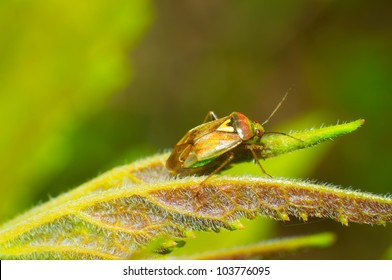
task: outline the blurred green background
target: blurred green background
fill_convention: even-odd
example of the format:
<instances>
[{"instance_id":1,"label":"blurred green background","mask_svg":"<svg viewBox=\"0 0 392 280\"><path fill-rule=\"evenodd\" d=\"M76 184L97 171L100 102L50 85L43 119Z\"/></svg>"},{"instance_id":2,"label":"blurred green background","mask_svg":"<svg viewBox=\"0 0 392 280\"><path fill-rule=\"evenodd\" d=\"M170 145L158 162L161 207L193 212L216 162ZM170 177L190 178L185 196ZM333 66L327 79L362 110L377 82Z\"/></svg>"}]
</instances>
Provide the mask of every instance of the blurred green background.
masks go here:
<instances>
[{"instance_id":1,"label":"blurred green background","mask_svg":"<svg viewBox=\"0 0 392 280\"><path fill-rule=\"evenodd\" d=\"M214 110L220 117L237 110L261 122L265 120L287 90L291 89L289 97L267 126L266 130L287 131L364 118L367 124L356 132L320 146L266 161L263 165L269 173L278 176L314 179L368 192L386 194L391 192L390 171L391 150L392 60L392 1L338 1L333 0L313 1L236 1L232 0L192 1L95 1L1 0L0 5L0 200L0 221L4 222L34 206L75 187L114 166L169 149L191 128L201 123L207 111ZM305 224L299 221L284 223L261 219L247 224L249 230L219 234L202 234L177 253L182 254L194 248L200 249L200 241L209 247L248 243L270 238L328 231L337 232L338 240L333 248L277 256L283 258L352 259L378 259L386 257L392 243L391 226L385 227L350 224L349 228L328 220L315 219ZM232 174L249 174L264 175L251 163L238 165L228 172Z\"/></svg>"}]
</instances>

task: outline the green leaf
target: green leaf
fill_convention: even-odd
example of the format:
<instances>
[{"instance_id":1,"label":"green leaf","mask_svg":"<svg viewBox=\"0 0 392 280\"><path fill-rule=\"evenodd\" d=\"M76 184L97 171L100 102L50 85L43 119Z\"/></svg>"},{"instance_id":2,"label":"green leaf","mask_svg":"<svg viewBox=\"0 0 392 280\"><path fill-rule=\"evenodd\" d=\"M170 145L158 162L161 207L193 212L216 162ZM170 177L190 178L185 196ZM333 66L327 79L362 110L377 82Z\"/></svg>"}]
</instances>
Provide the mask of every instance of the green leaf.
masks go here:
<instances>
[{"instance_id":1,"label":"green leaf","mask_svg":"<svg viewBox=\"0 0 392 280\"><path fill-rule=\"evenodd\" d=\"M181 178L171 175L164 167L168 154L164 153L116 168L77 188L27 212L2 226L0 230L0 258L5 259L109 259L156 258L184 245L184 240L193 236L192 230L218 232L222 229L234 230L242 229L241 218L252 219L260 215L279 220L287 221L292 216L306 220L310 217L328 218L341 222L344 226L351 222L378 225L384 225L392 221L392 198L385 196L373 195L326 185L290 179L243 176L237 177L215 175L201 186L204 176L192 176ZM351 123L301 132L301 147L313 145L319 142L355 130L364 122L357 121ZM273 155L283 154L282 149L275 151L288 137L283 135L273 135L272 142L265 141ZM285 151L293 151L292 145L299 145L298 141L289 138ZM288 245L281 250L288 249Z\"/></svg>"},{"instance_id":2,"label":"green leaf","mask_svg":"<svg viewBox=\"0 0 392 280\"><path fill-rule=\"evenodd\" d=\"M326 232L325 233L315 234L306 236L285 238L261 242L257 244L244 245L231 248L223 248L219 250L205 252L189 256L183 256L179 258L186 259L247 259L279 253L301 249L305 247L318 248L323 248L331 246L335 242L336 238L335 234Z\"/></svg>"},{"instance_id":3,"label":"green leaf","mask_svg":"<svg viewBox=\"0 0 392 280\"><path fill-rule=\"evenodd\" d=\"M354 131L364 124L365 120L364 119L360 119L355 121L332 126L315 129L306 130L298 132L293 132L288 135L293 137L285 137L281 135L272 134L268 134L262 137L261 142L266 147L260 152L261 158L268 158L291 152L297 150L310 147L325 141Z\"/></svg>"}]
</instances>

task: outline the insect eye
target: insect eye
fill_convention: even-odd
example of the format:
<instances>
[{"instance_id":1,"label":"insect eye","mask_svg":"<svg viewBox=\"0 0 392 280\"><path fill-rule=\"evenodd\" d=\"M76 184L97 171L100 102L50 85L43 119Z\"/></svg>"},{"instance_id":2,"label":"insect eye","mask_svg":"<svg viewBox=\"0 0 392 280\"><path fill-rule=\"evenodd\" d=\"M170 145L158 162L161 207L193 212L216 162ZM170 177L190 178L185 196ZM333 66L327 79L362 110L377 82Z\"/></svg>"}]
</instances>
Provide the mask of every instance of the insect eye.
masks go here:
<instances>
[{"instance_id":1,"label":"insect eye","mask_svg":"<svg viewBox=\"0 0 392 280\"><path fill-rule=\"evenodd\" d=\"M261 138L262 136L262 132L258 129L256 129L256 133L257 137Z\"/></svg>"}]
</instances>

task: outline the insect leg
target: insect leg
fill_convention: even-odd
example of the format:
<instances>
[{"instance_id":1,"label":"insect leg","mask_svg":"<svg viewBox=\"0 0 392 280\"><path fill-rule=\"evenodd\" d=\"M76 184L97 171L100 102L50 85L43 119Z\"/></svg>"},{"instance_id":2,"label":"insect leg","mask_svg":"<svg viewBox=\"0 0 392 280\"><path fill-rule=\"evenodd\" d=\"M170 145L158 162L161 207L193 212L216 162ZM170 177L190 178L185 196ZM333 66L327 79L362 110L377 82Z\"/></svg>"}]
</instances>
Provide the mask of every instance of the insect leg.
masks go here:
<instances>
[{"instance_id":1,"label":"insect leg","mask_svg":"<svg viewBox=\"0 0 392 280\"><path fill-rule=\"evenodd\" d=\"M205 123L210 121L217 120L218 118L216 114L212 111L209 111L204 119L203 123Z\"/></svg>"},{"instance_id":2,"label":"insect leg","mask_svg":"<svg viewBox=\"0 0 392 280\"><path fill-rule=\"evenodd\" d=\"M259 160L254 150L255 148L254 147L256 146L252 145L248 145L244 146L248 149L249 149L253 156L255 160L255 161L258 165L264 174L271 178L274 177L272 176L265 171L265 169L264 169L259 161ZM255 149L261 149L259 148L259 147ZM264 147L260 148L263 149Z\"/></svg>"},{"instance_id":3,"label":"insect leg","mask_svg":"<svg viewBox=\"0 0 392 280\"><path fill-rule=\"evenodd\" d=\"M231 151L227 153L228 157L223 161L225 162L221 163L219 167L218 167L203 180L199 185L192 188L197 190L195 197L198 198L203 193L203 189L202 187L205 183L208 180L215 174L218 172L231 161L234 159L234 155ZM201 205L200 205L196 202L195 208L197 212L198 211Z\"/></svg>"},{"instance_id":4,"label":"insect leg","mask_svg":"<svg viewBox=\"0 0 392 280\"><path fill-rule=\"evenodd\" d=\"M220 171L221 170L234 159L234 154L231 152L227 152L226 155L228 155L228 156L223 163L222 163L212 172L202 181L200 185L202 185L209 179L214 175Z\"/></svg>"}]
</instances>

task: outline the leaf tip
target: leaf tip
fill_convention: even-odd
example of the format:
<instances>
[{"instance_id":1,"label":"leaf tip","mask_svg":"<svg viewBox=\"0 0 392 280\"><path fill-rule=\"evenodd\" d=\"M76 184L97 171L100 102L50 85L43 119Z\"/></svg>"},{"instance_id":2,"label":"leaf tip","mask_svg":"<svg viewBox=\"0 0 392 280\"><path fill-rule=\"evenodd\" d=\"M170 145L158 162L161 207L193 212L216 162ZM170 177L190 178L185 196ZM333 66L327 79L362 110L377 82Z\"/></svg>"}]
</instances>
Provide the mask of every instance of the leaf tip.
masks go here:
<instances>
[{"instance_id":1,"label":"leaf tip","mask_svg":"<svg viewBox=\"0 0 392 280\"><path fill-rule=\"evenodd\" d=\"M185 237L188 238L196 238L196 237L195 233L191 230L186 230L184 233Z\"/></svg>"},{"instance_id":2,"label":"leaf tip","mask_svg":"<svg viewBox=\"0 0 392 280\"><path fill-rule=\"evenodd\" d=\"M289 215L288 214L283 212L284 213L280 213L279 215L281 220L286 221L290 221Z\"/></svg>"},{"instance_id":3,"label":"leaf tip","mask_svg":"<svg viewBox=\"0 0 392 280\"><path fill-rule=\"evenodd\" d=\"M347 217L343 216L339 216L339 223L340 221L343 225L348 226L348 221Z\"/></svg>"},{"instance_id":4,"label":"leaf tip","mask_svg":"<svg viewBox=\"0 0 392 280\"><path fill-rule=\"evenodd\" d=\"M235 230L244 230L246 227L238 220L237 220L231 224L232 228Z\"/></svg>"},{"instance_id":5,"label":"leaf tip","mask_svg":"<svg viewBox=\"0 0 392 280\"><path fill-rule=\"evenodd\" d=\"M379 219L378 224L384 226L385 228L386 224L386 221L384 220L380 220Z\"/></svg>"},{"instance_id":6,"label":"leaf tip","mask_svg":"<svg viewBox=\"0 0 392 280\"><path fill-rule=\"evenodd\" d=\"M166 248L175 247L177 244L177 242L173 240L171 240L169 239L162 243L162 246Z\"/></svg>"},{"instance_id":7,"label":"leaf tip","mask_svg":"<svg viewBox=\"0 0 392 280\"><path fill-rule=\"evenodd\" d=\"M303 212L299 214L300 218L304 221L306 222L308 219L308 215L305 213Z\"/></svg>"}]
</instances>

